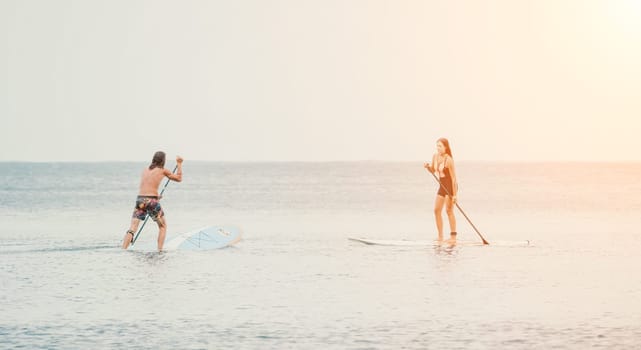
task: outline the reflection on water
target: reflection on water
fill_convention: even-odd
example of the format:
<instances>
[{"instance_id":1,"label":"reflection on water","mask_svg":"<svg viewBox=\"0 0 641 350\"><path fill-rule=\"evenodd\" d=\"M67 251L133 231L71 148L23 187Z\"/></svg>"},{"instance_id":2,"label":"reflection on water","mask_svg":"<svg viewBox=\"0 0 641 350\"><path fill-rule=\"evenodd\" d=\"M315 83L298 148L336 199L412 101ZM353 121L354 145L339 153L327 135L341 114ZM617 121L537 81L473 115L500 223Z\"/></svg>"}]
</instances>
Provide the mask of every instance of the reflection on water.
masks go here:
<instances>
[{"instance_id":1,"label":"reflection on water","mask_svg":"<svg viewBox=\"0 0 641 350\"><path fill-rule=\"evenodd\" d=\"M458 252L457 240L456 238L452 238L447 240L437 241L437 243L433 245L434 252L438 255L442 254L449 255L456 255Z\"/></svg>"},{"instance_id":2,"label":"reflection on water","mask_svg":"<svg viewBox=\"0 0 641 350\"><path fill-rule=\"evenodd\" d=\"M162 251L164 252L153 251L149 252L139 251L133 251L129 250L129 251L124 252L132 254L136 257L138 262L152 266L156 265L161 264L167 259L169 259L169 253Z\"/></svg>"}]
</instances>

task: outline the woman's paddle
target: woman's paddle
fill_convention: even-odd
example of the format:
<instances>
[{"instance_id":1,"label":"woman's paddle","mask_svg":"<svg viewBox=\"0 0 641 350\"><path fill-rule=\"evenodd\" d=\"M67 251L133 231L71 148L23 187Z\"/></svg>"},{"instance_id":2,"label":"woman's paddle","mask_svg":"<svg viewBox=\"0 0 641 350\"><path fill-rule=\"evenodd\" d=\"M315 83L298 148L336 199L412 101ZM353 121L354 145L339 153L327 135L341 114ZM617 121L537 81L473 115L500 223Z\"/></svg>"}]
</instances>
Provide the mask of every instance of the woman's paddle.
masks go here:
<instances>
[{"instance_id":1,"label":"woman's paddle","mask_svg":"<svg viewBox=\"0 0 641 350\"><path fill-rule=\"evenodd\" d=\"M145 225L149 218L149 215L147 215L142 225L132 240L131 243L133 245L142 231ZM163 188L160 193L159 198L159 200L162 196L167 186L170 181L168 178ZM177 164L172 172L173 173L175 173L177 169Z\"/></svg>"},{"instance_id":2,"label":"woman's paddle","mask_svg":"<svg viewBox=\"0 0 641 350\"><path fill-rule=\"evenodd\" d=\"M464 216L482 240L484 245L489 245L489 242L483 237L479 231L471 221L460 206L459 205L456 201L455 205ZM441 182L436 175L432 172L430 172L435 179L439 184L452 199L452 195L449 192L445 186L442 186Z\"/></svg>"}]
</instances>

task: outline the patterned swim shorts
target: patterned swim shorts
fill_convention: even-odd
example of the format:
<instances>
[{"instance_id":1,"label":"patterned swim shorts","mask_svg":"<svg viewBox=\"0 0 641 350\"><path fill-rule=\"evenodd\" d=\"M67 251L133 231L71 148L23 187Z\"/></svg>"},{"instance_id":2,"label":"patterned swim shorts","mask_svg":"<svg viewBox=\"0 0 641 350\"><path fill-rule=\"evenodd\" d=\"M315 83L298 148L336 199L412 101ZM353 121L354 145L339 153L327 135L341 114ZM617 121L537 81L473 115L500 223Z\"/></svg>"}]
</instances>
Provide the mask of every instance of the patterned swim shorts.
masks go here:
<instances>
[{"instance_id":1,"label":"patterned swim shorts","mask_svg":"<svg viewBox=\"0 0 641 350\"><path fill-rule=\"evenodd\" d=\"M148 214L155 222L160 217L164 217L164 213L160 204L158 197L154 196L138 196L136 200L136 206L132 214L132 218L136 218L140 220L144 220Z\"/></svg>"}]
</instances>

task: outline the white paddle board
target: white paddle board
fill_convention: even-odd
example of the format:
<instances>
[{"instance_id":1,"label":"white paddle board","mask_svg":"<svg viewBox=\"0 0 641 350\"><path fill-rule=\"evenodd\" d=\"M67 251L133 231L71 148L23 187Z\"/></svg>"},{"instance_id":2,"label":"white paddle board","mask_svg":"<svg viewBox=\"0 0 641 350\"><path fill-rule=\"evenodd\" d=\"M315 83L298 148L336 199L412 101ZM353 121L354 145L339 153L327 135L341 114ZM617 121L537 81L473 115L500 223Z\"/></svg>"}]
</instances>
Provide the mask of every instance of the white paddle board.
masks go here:
<instances>
[{"instance_id":1,"label":"white paddle board","mask_svg":"<svg viewBox=\"0 0 641 350\"><path fill-rule=\"evenodd\" d=\"M369 245L392 246L419 247L429 247L445 245L470 246L484 246L483 242L479 241L466 241L458 240L454 242L450 242L449 240L445 239L441 241L435 240L384 240L380 239L354 238L350 237L349 240ZM530 242L528 239L524 241L497 241L489 242L491 246L500 246L504 247L511 246L529 246Z\"/></svg>"},{"instance_id":2,"label":"white paddle board","mask_svg":"<svg viewBox=\"0 0 641 350\"><path fill-rule=\"evenodd\" d=\"M166 239L163 247L163 251L181 250L210 250L224 248L238 243L242 238L242 232L239 227L231 226L207 226L199 229L188 232ZM136 251L150 251L157 250L157 242L154 240L150 242L141 242L131 246L130 249Z\"/></svg>"}]
</instances>

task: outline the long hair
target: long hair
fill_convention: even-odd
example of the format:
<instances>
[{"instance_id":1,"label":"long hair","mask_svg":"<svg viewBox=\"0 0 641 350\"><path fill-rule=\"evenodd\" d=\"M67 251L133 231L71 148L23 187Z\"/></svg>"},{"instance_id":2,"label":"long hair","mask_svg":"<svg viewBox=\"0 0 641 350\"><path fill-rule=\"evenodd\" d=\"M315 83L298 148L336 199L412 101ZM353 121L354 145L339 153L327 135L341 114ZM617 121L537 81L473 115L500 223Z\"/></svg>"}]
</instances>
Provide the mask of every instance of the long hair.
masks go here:
<instances>
[{"instance_id":1,"label":"long hair","mask_svg":"<svg viewBox=\"0 0 641 350\"><path fill-rule=\"evenodd\" d=\"M165 163L165 159L166 157L164 152L160 151L159 151L154 154L152 161L149 167L150 171L151 170L155 168L164 168Z\"/></svg>"},{"instance_id":2,"label":"long hair","mask_svg":"<svg viewBox=\"0 0 641 350\"><path fill-rule=\"evenodd\" d=\"M445 138L440 138L436 141L439 142L441 142L444 146L445 147L445 151L449 156L453 158L451 150L449 143L449 141Z\"/></svg>"}]
</instances>

